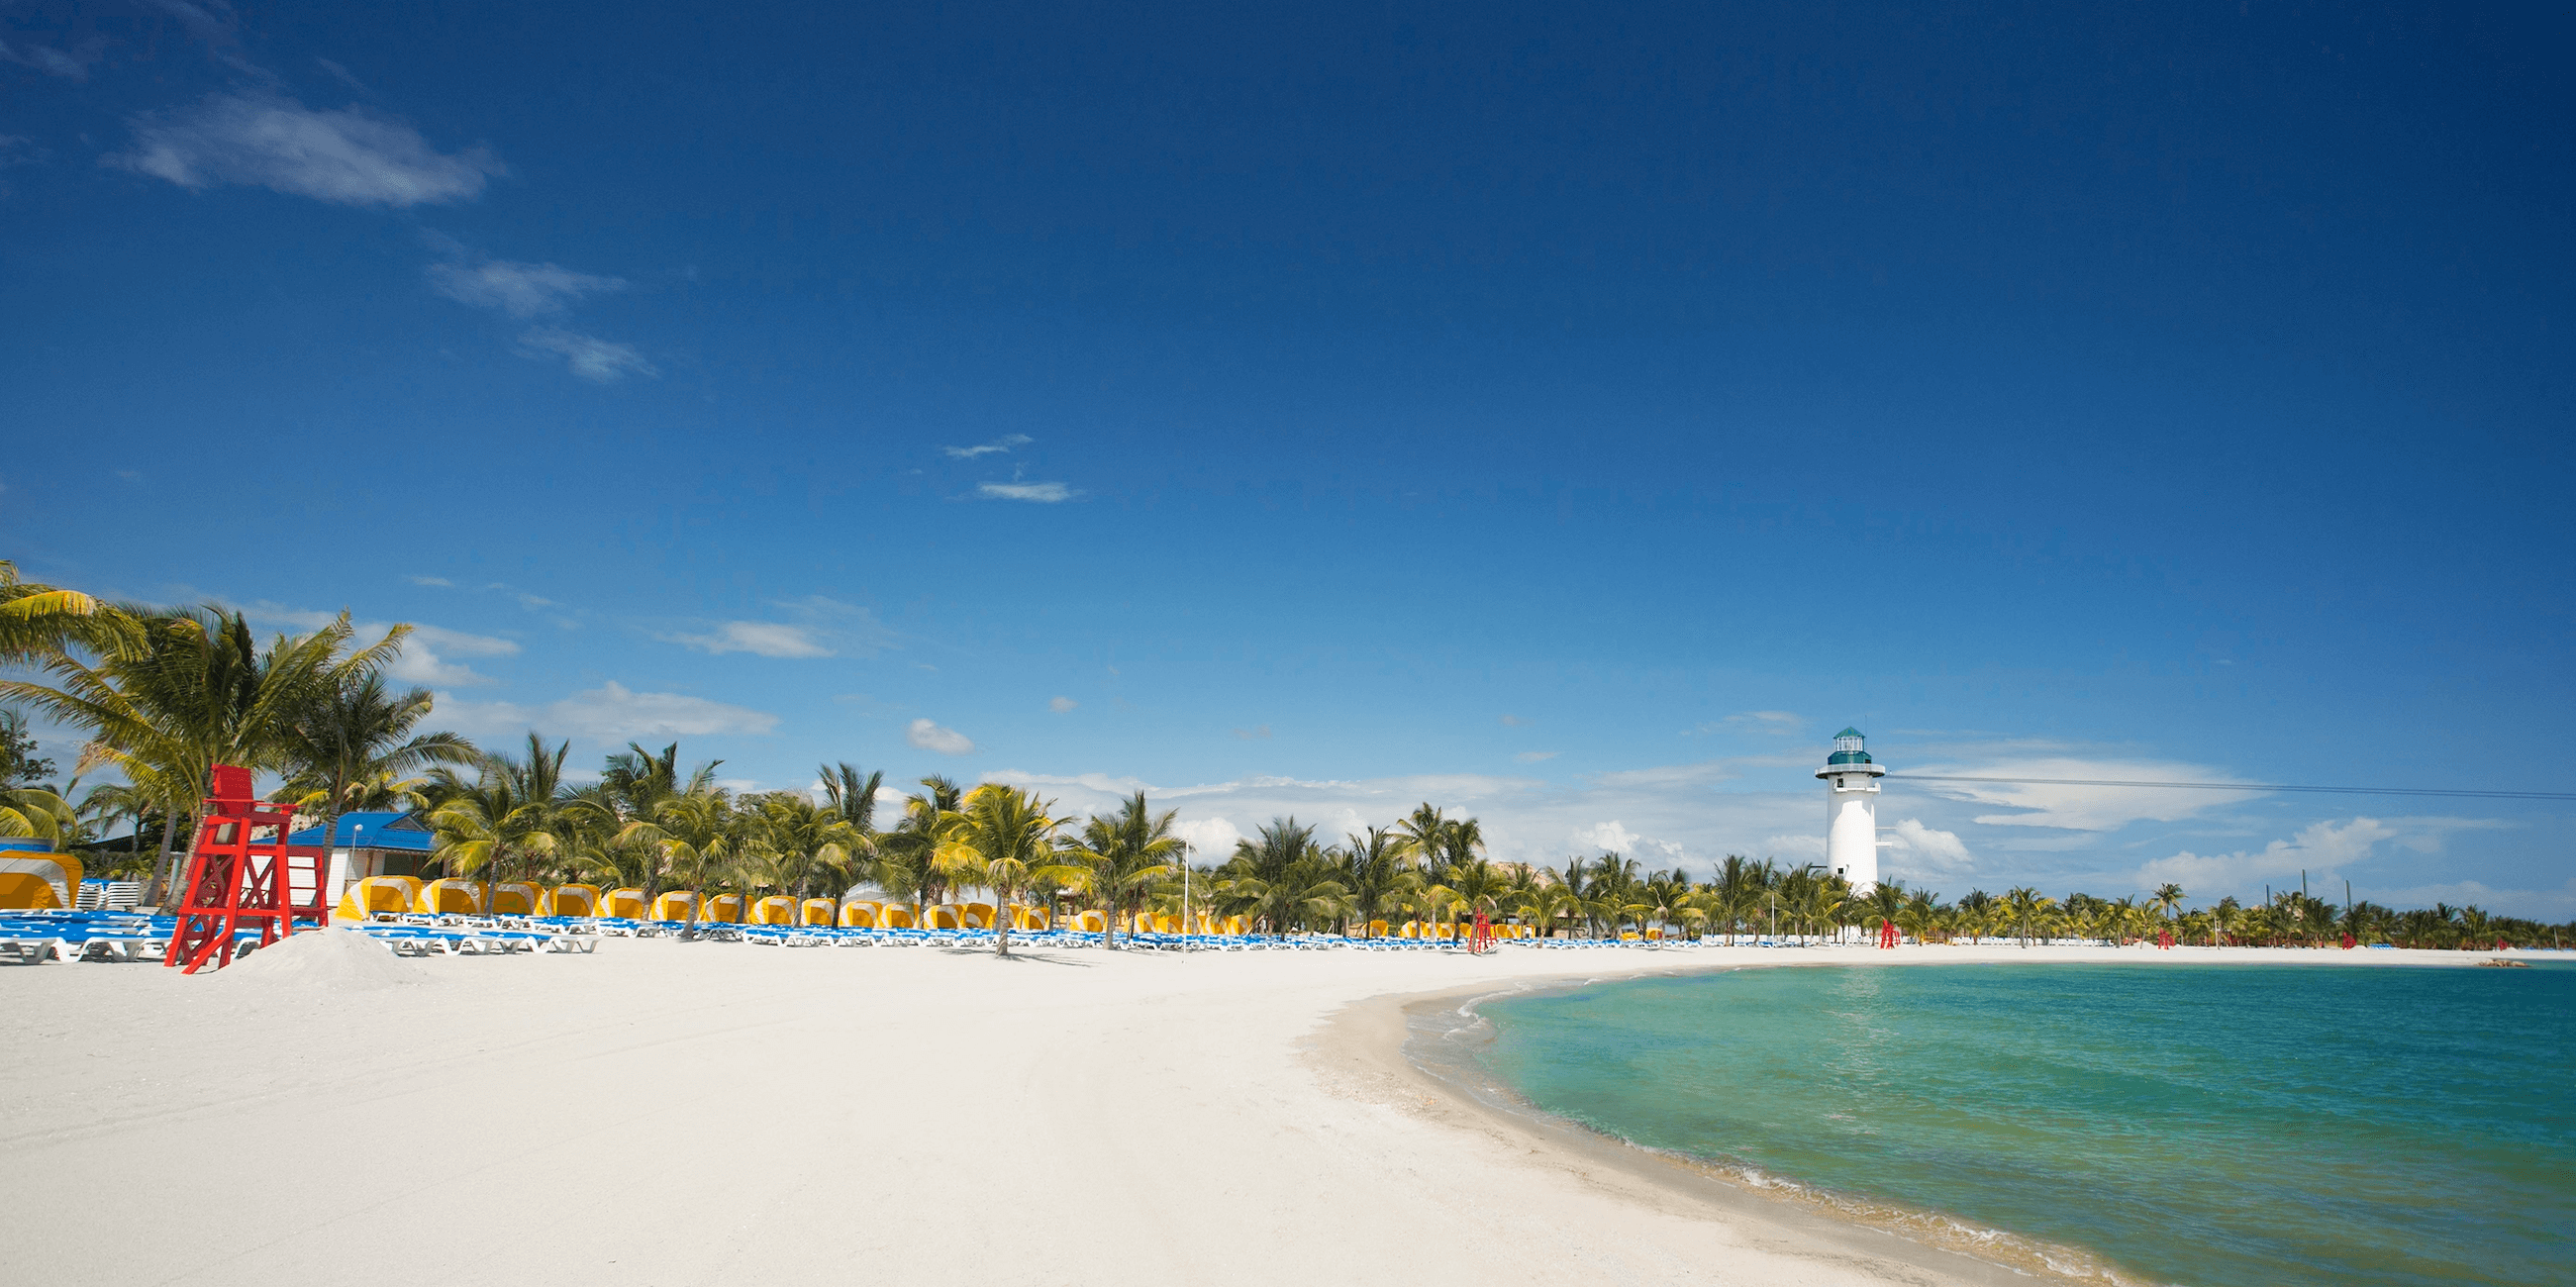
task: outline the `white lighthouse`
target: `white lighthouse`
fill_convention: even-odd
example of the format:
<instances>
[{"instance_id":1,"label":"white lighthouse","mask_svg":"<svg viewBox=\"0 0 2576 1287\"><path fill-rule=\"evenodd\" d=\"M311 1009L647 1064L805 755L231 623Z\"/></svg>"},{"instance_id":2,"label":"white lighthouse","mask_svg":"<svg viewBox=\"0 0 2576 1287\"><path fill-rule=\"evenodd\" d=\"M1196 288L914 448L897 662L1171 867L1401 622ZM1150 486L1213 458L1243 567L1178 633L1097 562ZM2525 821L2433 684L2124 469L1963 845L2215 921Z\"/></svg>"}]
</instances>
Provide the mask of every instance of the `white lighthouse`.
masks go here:
<instances>
[{"instance_id":1,"label":"white lighthouse","mask_svg":"<svg viewBox=\"0 0 2576 1287\"><path fill-rule=\"evenodd\" d=\"M1887 771L1865 751L1865 738L1857 729L1848 727L1835 737L1834 752L1816 774L1827 786L1826 867L1848 882L1856 896L1868 894L1879 883L1875 804L1880 788L1876 779Z\"/></svg>"}]
</instances>

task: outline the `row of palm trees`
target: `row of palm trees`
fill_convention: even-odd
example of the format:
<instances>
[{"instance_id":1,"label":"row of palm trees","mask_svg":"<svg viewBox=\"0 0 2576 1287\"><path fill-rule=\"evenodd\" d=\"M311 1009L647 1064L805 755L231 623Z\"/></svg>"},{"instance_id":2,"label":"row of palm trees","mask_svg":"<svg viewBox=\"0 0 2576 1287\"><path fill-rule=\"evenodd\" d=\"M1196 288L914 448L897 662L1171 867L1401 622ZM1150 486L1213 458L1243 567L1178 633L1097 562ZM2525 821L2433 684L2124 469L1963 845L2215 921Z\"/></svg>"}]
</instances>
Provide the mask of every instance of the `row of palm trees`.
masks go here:
<instances>
[{"instance_id":1,"label":"row of palm trees","mask_svg":"<svg viewBox=\"0 0 2576 1287\"><path fill-rule=\"evenodd\" d=\"M210 767L236 763L283 777L280 797L326 828L352 809L416 809L434 831L433 861L450 875L494 881L572 880L665 891L813 894L868 886L894 900L927 906L963 889L988 890L998 902L1075 900L1122 924L1139 911L1183 919L1244 916L1260 929L1365 932L1380 921L1454 927L1479 914L1564 934L1833 935L1890 925L1922 942L1974 939L2138 941L2169 934L2186 943L2319 945L2347 940L2433 947L2559 944L2576 930L2444 905L2401 913L2363 901L2338 907L2293 891L2249 907L2232 898L2185 912L2179 886L2131 898L1973 891L1952 903L1892 881L1861 895L1823 869L1729 855L1706 882L1607 853L1554 866L1492 861L1480 823L1425 803L1392 824L1326 843L1292 818L1275 819L1212 866L1192 866L1174 820L1137 793L1107 815L1076 818L1023 790L925 777L885 828L876 817L883 776L842 763L822 767L818 792L731 792L715 782L713 760L681 774L677 743L655 752L636 744L608 757L597 780L575 786L564 774L568 747L531 734L521 755L486 754L453 733L417 731L433 709L429 692L388 682L408 626L362 644L345 615L317 631L258 642L238 612L107 603L72 590L24 582L0 561L0 666L37 670L42 680L0 679L0 696L90 732L67 788L0 782L0 835L37 835L76 846L125 821L158 827L153 902L196 820ZM124 778L74 799L78 777L103 767Z\"/></svg>"}]
</instances>

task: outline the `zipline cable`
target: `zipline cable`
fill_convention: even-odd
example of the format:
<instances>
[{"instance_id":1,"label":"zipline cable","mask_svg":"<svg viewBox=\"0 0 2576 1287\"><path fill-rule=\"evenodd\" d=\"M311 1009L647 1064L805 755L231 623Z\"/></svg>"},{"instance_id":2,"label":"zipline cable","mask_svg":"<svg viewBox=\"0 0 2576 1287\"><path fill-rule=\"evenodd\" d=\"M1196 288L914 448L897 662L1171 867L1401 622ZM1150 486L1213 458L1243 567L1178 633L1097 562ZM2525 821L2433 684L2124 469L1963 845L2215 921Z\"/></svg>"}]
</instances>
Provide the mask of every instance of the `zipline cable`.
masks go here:
<instances>
[{"instance_id":1,"label":"zipline cable","mask_svg":"<svg viewBox=\"0 0 2576 1287\"><path fill-rule=\"evenodd\" d=\"M2071 786L2355 794L2576 801L2576 793L2455 789L2359 787L2209 782L2142 781L2030 778L1890 773L1883 776L1883 781L1955 782L2021 785L2060 785Z\"/></svg>"}]
</instances>

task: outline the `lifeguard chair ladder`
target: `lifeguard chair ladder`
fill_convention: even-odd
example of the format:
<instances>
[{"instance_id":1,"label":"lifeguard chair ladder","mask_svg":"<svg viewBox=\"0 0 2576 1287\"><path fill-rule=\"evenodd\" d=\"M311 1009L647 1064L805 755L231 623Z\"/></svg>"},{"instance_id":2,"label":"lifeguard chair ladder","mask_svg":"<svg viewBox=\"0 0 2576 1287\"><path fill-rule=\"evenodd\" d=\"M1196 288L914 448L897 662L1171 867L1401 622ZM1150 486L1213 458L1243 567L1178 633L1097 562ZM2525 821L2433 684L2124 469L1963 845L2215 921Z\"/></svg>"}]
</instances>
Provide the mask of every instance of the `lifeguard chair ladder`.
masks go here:
<instances>
[{"instance_id":1,"label":"lifeguard chair ladder","mask_svg":"<svg viewBox=\"0 0 2576 1287\"><path fill-rule=\"evenodd\" d=\"M210 964L219 969L232 961L237 937L244 928L257 928L261 948L281 941L303 927L321 928L328 923L322 847L289 845L292 812L256 799L249 769L219 764L212 771L212 789L194 839L175 914L179 920L163 964L191 974Z\"/></svg>"},{"instance_id":2,"label":"lifeguard chair ladder","mask_svg":"<svg viewBox=\"0 0 2576 1287\"><path fill-rule=\"evenodd\" d=\"M1480 910L1475 916L1469 946L1470 954L1481 954L1493 950L1494 940L1491 922L1488 913Z\"/></svg>"}]
</instances>

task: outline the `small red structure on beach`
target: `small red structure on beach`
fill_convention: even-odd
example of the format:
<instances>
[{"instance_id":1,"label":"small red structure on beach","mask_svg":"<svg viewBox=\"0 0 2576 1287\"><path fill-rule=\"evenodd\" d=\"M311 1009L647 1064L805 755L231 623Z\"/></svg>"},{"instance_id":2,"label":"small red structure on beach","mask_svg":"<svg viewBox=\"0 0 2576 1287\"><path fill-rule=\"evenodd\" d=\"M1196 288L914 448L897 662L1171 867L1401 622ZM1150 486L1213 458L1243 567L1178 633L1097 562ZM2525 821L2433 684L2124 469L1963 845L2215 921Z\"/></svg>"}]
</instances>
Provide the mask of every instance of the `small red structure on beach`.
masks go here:
<instances>
[{"instance_id":1,"label":"small red structure on beach","mask_svg":"<svg viewBox=\"0 0 2576 1287\"><path fill-rule=\"evenodd\" d=\"M1469 943L1470 954L1479 954L1493 950L1494 940L1491 922L1487 912L1479 910L1475 917Z\"/></svg>"},{"instance_id":2,"label":"small red structure on beach","mask_svg":"<svg viewBox=\"0 0 2576 1287\"><path fill-rule=\"evenodd\" d=\"M248 927L259 930L258 947L280 942L305 924L316 929L328 925L323 847L287 844L292 812L255 798L250 769L229 765L216 765L204 817L197 829L174 913L179 921L163 963L191 974L211 963L218 970L232 961L238 932Z\"/></svg>"},{"instance_id":3,"label":"small red structure on beach","mask_svg":"<svg viewBox=\"0 0 2576 1287\"><path fill-rule=\"evenodd\" d=\"M1881 919L1878 946L1882 949L1895 949L1901 944L1901 932L1892 920Z\"/></svg>"}]
</instances>

